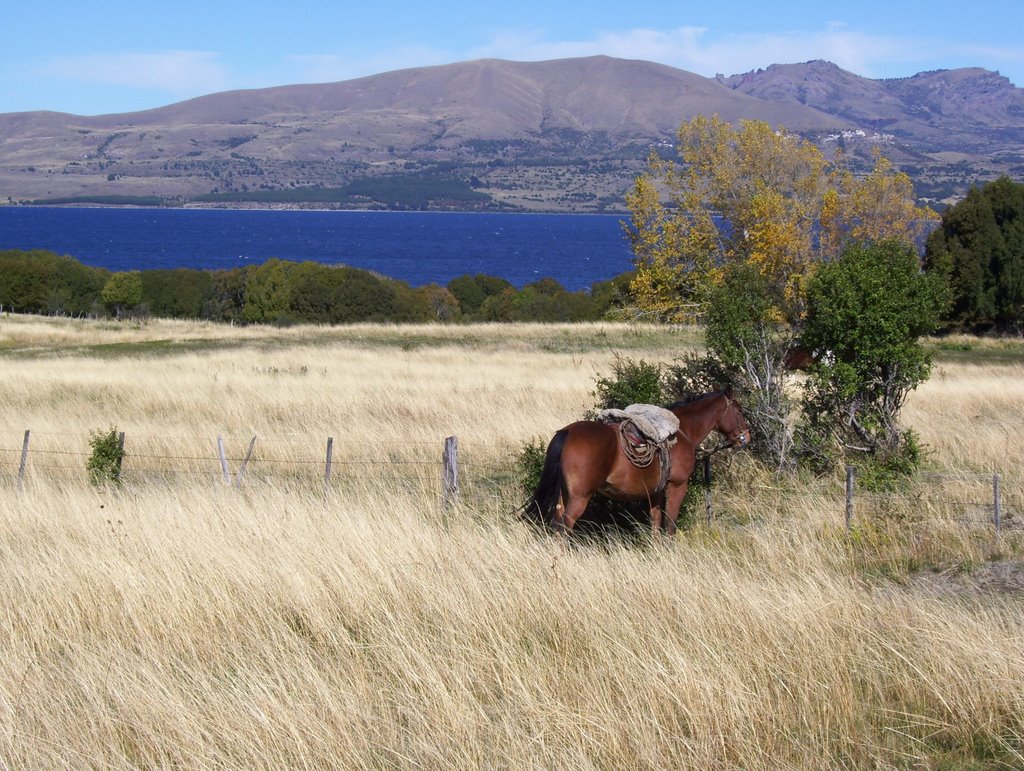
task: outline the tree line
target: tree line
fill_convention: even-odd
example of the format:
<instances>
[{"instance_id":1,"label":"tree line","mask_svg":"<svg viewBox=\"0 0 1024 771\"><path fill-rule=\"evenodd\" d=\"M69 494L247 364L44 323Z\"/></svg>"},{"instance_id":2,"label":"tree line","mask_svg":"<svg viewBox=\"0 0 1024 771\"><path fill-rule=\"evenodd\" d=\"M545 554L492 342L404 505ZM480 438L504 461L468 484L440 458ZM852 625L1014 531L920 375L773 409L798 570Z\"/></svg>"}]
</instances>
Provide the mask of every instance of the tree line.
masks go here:
<instances>
[{"instance_id":1,"label":"tree line","mask_svg":"<svg viewBox=\"0 0 1024 771\"><path fill-rule=\"evenodd\" d=\"M272 259L258 265L227 270L167 269L115 272L85 265L72 257L41 250L0 250L0 308L7 311L52 315L187 318L239 323L270 323L282 325L297 323L339 324L357 322L446 322L469 321L507 322L524 321L573 322L603 319L620 301L628 289L629 274L595 284L588 290L570 291L549 277L518 289L505 279L483 274L457 276L443 286L435 283L419 287L358 268Z\"/></svg>"}]
</instances>

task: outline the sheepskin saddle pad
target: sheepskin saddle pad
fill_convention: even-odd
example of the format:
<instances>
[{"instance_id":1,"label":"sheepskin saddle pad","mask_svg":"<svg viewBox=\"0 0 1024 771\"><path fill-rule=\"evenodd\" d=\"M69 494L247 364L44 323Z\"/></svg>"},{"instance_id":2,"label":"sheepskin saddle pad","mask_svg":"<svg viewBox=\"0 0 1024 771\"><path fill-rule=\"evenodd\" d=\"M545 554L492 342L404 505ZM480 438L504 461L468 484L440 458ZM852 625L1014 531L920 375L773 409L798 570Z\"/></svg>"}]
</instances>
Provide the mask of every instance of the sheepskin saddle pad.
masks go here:
<instances>
[{"instance_id":1,"label":"sheepskin saddle pad","mask_svg":"<svg viewBox=\"0 0 1024 771\"><path fill-rule=\"evenodd\" d=\"M660 452L662 456L662 466L667 468L667 451L675 442L675 435L679 427L679 419L669 410L655 405L645 404L634 404L622 409L607 409L599 412L597 418L600 422L618 426L623 449L630 461L635 465L642 468L647 467Z\"/></svg>"}]
</instances>

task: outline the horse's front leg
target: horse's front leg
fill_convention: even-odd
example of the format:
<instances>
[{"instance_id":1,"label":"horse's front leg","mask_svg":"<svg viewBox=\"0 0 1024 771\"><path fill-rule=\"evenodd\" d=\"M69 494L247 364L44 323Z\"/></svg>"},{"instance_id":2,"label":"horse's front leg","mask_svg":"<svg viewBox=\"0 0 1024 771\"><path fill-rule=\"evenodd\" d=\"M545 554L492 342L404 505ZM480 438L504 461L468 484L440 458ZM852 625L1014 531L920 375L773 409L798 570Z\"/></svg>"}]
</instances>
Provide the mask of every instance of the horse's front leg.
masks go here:
<instances>
[{"instance_id":1,"label":"horse's front leg","mask_svg":"<svg viewBox=\"0 0 1024 771\"><path fill-rule=\"evenodd\" d=\"M679 513L688 488L688 480L678 485L669 485L666 491L666 534L669 538L674 537L676 530Z\"/></svg>"},{"instance_id":2,"label":"horse's front leg","mask_svg":"<svg viewBox=\"0 0 1024 771\"><path fill-rule=\"evenodd\" d=\"M652 539L656 539L660 536L661 532L663 516L663 509L661 500L660 498L651 502L650 510L651 530L651 535Z\"/></svg>"}]
</instances>

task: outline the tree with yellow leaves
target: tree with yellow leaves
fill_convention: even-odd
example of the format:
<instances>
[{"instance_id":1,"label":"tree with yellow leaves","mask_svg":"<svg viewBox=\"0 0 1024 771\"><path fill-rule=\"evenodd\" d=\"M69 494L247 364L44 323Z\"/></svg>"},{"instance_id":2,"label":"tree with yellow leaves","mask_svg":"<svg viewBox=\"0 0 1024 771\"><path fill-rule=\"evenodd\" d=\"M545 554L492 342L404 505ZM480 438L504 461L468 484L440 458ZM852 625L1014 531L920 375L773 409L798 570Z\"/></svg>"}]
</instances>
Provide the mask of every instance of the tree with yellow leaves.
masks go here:
<instances>
[{"instance_id":1,"label":"tree with yellow leaves","mask_svg":"<svg viewBox=\"0 0 1024 771\"><path fill-rule=\"evenodd\" d=\"M770 287L777 312L790 323L802 316L807 280L821 261L836 259L848 243L896 239L913 241L934 213L915 205L911 180L877 152L873 171L863 179L854 175L839 158L831 164L817 146L783 130L775 130L763 121L741 121L738 129L716 117L698 116L678 129L679 162L652 158L648 173L639 177L626 199L631 217L626 229L635 255L636 275L631 289L638 313L672 322L699 319L709 291L722 282L723 271L732 263L755 265Z\"/></svg>"}]
</instances>

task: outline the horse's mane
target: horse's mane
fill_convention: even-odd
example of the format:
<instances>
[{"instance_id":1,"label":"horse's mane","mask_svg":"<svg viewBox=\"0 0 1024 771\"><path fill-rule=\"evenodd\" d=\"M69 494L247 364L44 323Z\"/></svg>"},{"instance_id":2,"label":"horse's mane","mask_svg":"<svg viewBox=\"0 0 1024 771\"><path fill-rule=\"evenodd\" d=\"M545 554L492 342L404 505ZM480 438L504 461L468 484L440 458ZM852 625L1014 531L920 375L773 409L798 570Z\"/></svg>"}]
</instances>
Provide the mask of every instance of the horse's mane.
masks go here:
<instances>
[{"instance_id":1,"label":"horse's mane","mask_svg":"<svg viewBox=\"0 0 1024 771\"><path fill-rule=\"evenodd\" d=\"M667 409L672 410L707 399L727 394L727 390L718 390L718 391L690 396L674 402L667 407Z\"/></svg>"}]
</instances>

